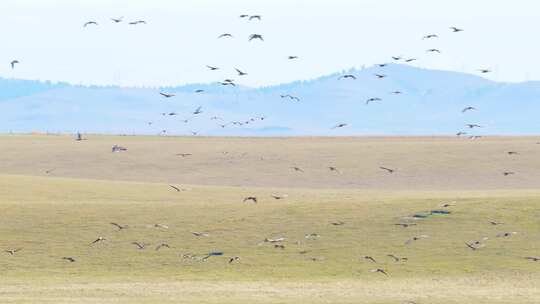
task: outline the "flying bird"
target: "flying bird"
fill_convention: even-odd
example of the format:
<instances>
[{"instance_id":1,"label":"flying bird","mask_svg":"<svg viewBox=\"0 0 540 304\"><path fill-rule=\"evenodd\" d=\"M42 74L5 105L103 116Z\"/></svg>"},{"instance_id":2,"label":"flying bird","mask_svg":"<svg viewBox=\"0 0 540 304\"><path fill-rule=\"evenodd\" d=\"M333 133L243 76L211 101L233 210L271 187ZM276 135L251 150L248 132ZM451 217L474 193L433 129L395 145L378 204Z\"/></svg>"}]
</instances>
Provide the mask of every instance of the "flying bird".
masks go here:
<instances>
[{"instance_id":1,"label":"flying bird","mask_svg":"<svg viewBox=\"0 0 540 304\"><path fill-rule=\"evenodd\" d=\"M202 232L192 232L190 233L197 237L208 237L209 235L208 233Z\"/></svg>"},{"instance_id":2,"label":"flying bird","mask_svg":"<svg viewBox=\"0 0 540 304\"><path fill-rule=\"evenodd\" d=\"M409 58L411 59L407 59L404 61L408 63L418 60L415 58Z\"/></svg>"},{"instance_id":3,"label":"flying bird","mask_svg":"<svg viewBox=\"0 0 540 304\"><path fill-rule=\"evenodd\" d=\"M450 27L451 30L455 33L464 31L465 30L455 27Z\"/></svg>"},{"instance_id":4,"label":"flying bird","mask_svg":"<svg viewBox=\"0 0 540 304\"><path fill-rule=\"evenodd\" d=\"M118 228L119 231L124 229L128 228L128 225L121 225L117 223L113 222L110 223L110 224Z\"/></svg>"},{"instance_id":5,"label":"flying bird","mask_svg":"<svg viewBox=\"0 0 540 304\"><path fill-rule=\"evenodd\" d=\"M503 172L503 175L506 176L514 175L516 173L514 172L508 171L510 172Z\"/></svg>"},{"instance_id":6,"label":"flying bird","mask_svg":"<svg viewBox=\"0 0 540 304\"><path fill-rule=\"evenodd\" d=\"M217 67L206 65L206 67L212 71L219 70L219 67Z\"/></svg>"},{"instance_id":7,"label":"flying bird","mask_svg":"<svg viewBox=\"0 0 540 304\"><path fill-rule=\"evenodd\" d=\"M494 226L500 225L504 224L502 222L490 221L489 222L490 224Z\"/></svg>"},{"instance_id":8,"label":"flying bird","mask_svg":"<svg viewBox=\"0 0 540 304\"><path fill-rule=\"evenodd\" d=\"M370 98L366 100L365 104L368 105L369 105L369 103L377 101L382 101L382 99L380 98Z\"/></svg>"},{"instance_id":9,"label":"flying bird","mask_svg":"<svg viewBox=\"0 0 540 304\"><path fill-rule=\"evenodd\" d=\"M259 21L262 19L262 16L258 15L253 15L249 17L249 19L250 21L256 19Z\"/></svg>"},{"instance_id":10,"label":"flying bird","mask_svg":"<svg viewBox=\"0 0 540 304\"><path fill-rule=\"evenodd\" d=\"M300 57L296 56L288 56L288 59L291 60L297 59Z\"/></svg>"},{"instance_id":11,"label":"flying bird","mask_svg":"<svg viewBox=\"0 0 540 304\"><path fill-rule=\"evenodd\" d=\"M341 221L337 221L329 223L334 226L340 226L345 225L345 222Z\"/></svg>"},{"instance_id":12,"label":"flying bird","mask_svg":"<svg viewBox=\"0 0 540 304\"><path fill-rule=\"evenodd\" d=\"M131 25L146 24L147 24L147 22L143 20L139 20L135 21L128 23Z\"/></svg>"},{"instance_id":13,"label":"flying bird","mask_svg":"<svg viewBox=\"0 0 540 304\"><path fill-rule=\"evenodd\" d=\"M426 51L426 52L431 53L441 53L441 51L437 49L429 49L427 50Z\"/></svg>"},{"instance_id":14,"label":"flying bird","mask_svg":"<svg viewBox=\"0 0 540 304\"><path fill-rule=\"evenodd\" d=\"M396 61L398 61L402 59L404 59L400 56L392 56L392 59Z\"/></svg>"},{"instance_id":15,"label":"flying bird","mask_svg":"<svg viewBox=\"0 0 540 304\"><path fill-rule=\"evenodd\" d=\"M166 98L170 98L175 96L175 94L172 94L160 92L159 94Z\"/></svg>"},{"instance_id":16,"label":"flying bird","mask_svg":"<svg viewBox=\"0 0 540 304\"><path fill-rule=\"evenodd\" d=\"M96 25L97 27L98 23L94 21L89 21L87 22L82 26L85 27L86 27L90 25Z\"/></svg>"},{"instance_id":17,"label":"flying bird","mask_svg":"<svg viewBox=\"0 0 540 304\"><path fill-rule=\"evenodd\" d=\"M237 70L238 76L243 76L248 75L248 74L242 71L237 68L235 68L236 72Z\"/></svg>"},{"instance_id":18,"label":"flying bird","mask_svg":"<svg viewBox=\"0 0 540 304\"><path fill-rule=\"evenodd\" d=\"M486 74L491 72L491 70L487 69L479 69L478 71L483 74Z\"/></svg>"},{"instance_id":19,"label":"flying bird","mask_svg":"<svg viewBox=\"0 0 540 304\"><path fill-rule=\"evenodd\" d=\"M416 224L414 223L400 223L396 224L393 225L397 226L400 226L404 228L409 228L411 226L416 226Z\"/></svg>"},{"instance_id":20,"label":"flying bird","mask_svg":"<svg viewBox=\"0 0 540 304\"><path fill-rule=\"evenodd\" d=\"M424 41L426 39L439 38L439 36L435 34L430 34L423 37Z\"/></svg>"},{"instance_id":21,"label":"flying bird","mask_svg":"<svg viewBox=\"0 0 540 304\"><path fill-rule=\"evenodd\" d=\"M185 189L180 188L176 186L168 184L170 185L168 186L178 192L186 191L185 190Z\"/></svg>"},{"instance_id":22,"label":"flying bird","mask_svg":"<svg viewBox=\"0 0 540 304\"><path fill-rule=\"evenodd\" d=\"M392 254L388 254L387 257L393 258L396 263L402 261L407 261L408 259L409 258L402 257L398 257Z\"/></svg>"},{"instance_id":23,"label":"flying bird","mask_svg":"<svg viewBox=\"0 0 540 304\"><path fill-rule=\"evenodd\" d=\"M345 79L351 79L355 80L357 79L356 76L349 74L345 74L347 75L343 75L338 78L338 80Z\"/></svg>"},{"instance_id":24,"label":"flying bird","mask_svg":"<svg viewBox=\"0 0 540 304\"><path fill-rule=\"evenodd\" d=\"M380 273L385 275L388 276L387 272L384 270L380 268L376 268L378 269L374 269L370 270L370 272L375 273Z\"/></svg>"},{"instance_id":25,"label":"flying bird","mask_svg":"<svg viewBox=\"0 0 540 304\"><path fill-rule=\"evenodd\" d=\"M461 112L464 113L468 111L475 110L476 110L476 108L471 106L467 106L469 107L465 107Z\"/></svg>"},{"instance_id":26,"label":"flying bird","mask_svg":"<svg viewBox=\"0 0 540 304\"><path fill-rule=\"evenodd\" d=\"M103 237L100 236L95 240L89 245L97 244L95 243L101 242L107 240Z\"/></svg>"},{"instance_id":27,"label":"flying bird","mask_svg":"<svg viewBox=\"0 0 540 304\"><path fill-rule=\"evenodd\" d=\"M340 173L342 173L335 167L331 166L327 168L329 169L329 170L333 172Z\"/></svg>"},{"instance_id":28,"label":"flying bird","mask_svg":"<svg viewBox=\"0 0 540 304\"><path fill-rule=\"evenodd\" d=\"M180 156L184 158L189 156L193 156L192 155L191 153L180 153L175 155Z\"/></svg>"},{"instance_id":29,"label":"flying bird","mask_svg":"<svg viewBox=\"0 0 540 304\"><path fill-rule=\"evenodd\" d=\"M292 167L290 168L297 172L302 172L303 173L304 172L301 168L297 167Z\"/></svg>"},{"instance_id":30,"label":"flying bird","mask_svg":"<svg viewBox=\"0 0 540 304\"><path fill-rule=\"evenodd\" d=\"M476 128L484 128L480 125L476 124L467 124L465 125L471 129Z\"/></svg>"},{"instance_id":31,"label":"flying bird","mask_svg":"<svg viewBox=\"0 0 540 304\"><path fill-rule=\"evenodd\" d=\"M22 248L18 248L16 249L12 249L3 251L13 256L16 253L22 250Z\"/></svg>"},{"instance_id":32,"label":"flying bird","mask_svg":"<svg viewBox=\"0 0 540 304\"><path fill-rule=\"evenodd\" d=\"M10 64L12 69L14 69L16 64L17 64L21 63L17 60L12 60Z\"/></svg>"},{"instance_id":33,"label":"flying bird","mask_svg":"<svg viewBox=\"0 0 540 304\"><path fill-rule=\"evenodd\" d=\"M204 90L200 89L199 89L194 92L196 93L200 93L204 92Z\"/></svg>"},{"instance_id":34,"label":"flying bird","mask_svg":"<svg viewBox=\"0 0 540 304\"><path fill-rule=\"evenodd\" d=\"M192 113L195 115L197 115L203 113L201 110L202 110L202 106L200 106Z\"/></svg>"},{"instance_id":35,"label":"flying bird","mask_svg":"<svg viewBox=\"0 0 540 304\"><path fill-rule=\"evenodd\" d=\"M237 256L233 257L230 258L228 263L231 264L231 263L239 261L241 259Z\"/></svg>"},{"instance_id":36,"label":"flying bird","mask_svg":"<svg viewBox=\"0 0 540 304\"><path fill-rule=\"evenodd\" d=\"M157 251L158 251L162 248L169 248L169 249L171 248L169 244L165 243L163 243L159 245L154 249Z\"/></svg>"},{"instance_id":37,"label":"flying bird","mask_svg":"<svg viewBox=\"0 0 540 304\"><path fill-rule=\"evenodd\" d=\"M238 17L242 18L246 18L250 16L249 15L245 14L243 14Z\"/></svg>"},{"instance_id":38,"label":"flying bird","mask_svg":"<svg viewBox=\"0 0 540 304\"><path fill-rule=\"evenodd\" d=\"M249 41L251 41L255 39L260 39L258 40L264 41L263 36L259 34L253 34L249 36Z\"/></svg>"},{"instance_id":39,"label":"flying bird","mask_svg":"<svg viewBox=\"0 0 540 304\"><path fill-rule=\"evenodd\" d=\"M378 79L382 79L387 77L387 75L381 74L374 74Z\"/></svg>"},{"instance_id":40,"label":"flying bird","mask_svg":"<svg viewBox=\"0 0 540 304\"><path fill-rule=\"evenodd\" d=\"M525 257L525 259L536 262L540 261L540 257Z\"/></svg>"},{"instance_id":41,"label":"flying bird","mask_svg":"<svg viewBox=\"0 0 540 304\"><path fill-rule=\"evenodd\" d=\"M506 153L509 155L518 155L519 153L515 151L510 151Z\"/></svg>"},{"instance_id":42,"label":"flying bird","mask_svg":"<svg viewBox=\"0 0 540 304\"><path fill-rule=\"evenodd\" d=\"M76 261L76 259L72 257L62 257L62 260L66 260L70 262L71 263L77 262Z\"/></svg>"},{"instance_id":43,"label":"flying bird","mask_svg":"<svg viewBox=\"0 0 540 304\"><path fill-rule=\"evenodd\" d=\"M227 37L228 38L232 38L233 36L233 35L229 33L225 33L220 35L219 34L218 39Z\"/></svg>"},{"instance_id":44,"label":"flying bird","mask_svg":"<svg viewBox=\"0 0 540 304\"><path fill-rule=\"evenodd\" d=\"M137 242L135 242L130 243L134 245L138 248L137 249L141 250L145 249L147 245L148 245L150 244L146 244Z\"/></svg>"},{"instance_id":45,"label":"flying bird","mask_svg":"<svg viewBox=\"0 0 540 304\"><path fill-rule=\"evenodd\" d=\"M405 245L408 245L414 242L428 237L427 235L422 235L420 236L416 236L410 239L405 242Z\"/></svg>"},{"instance_id":46,"label":"flying bird","mask_svg":"<svg viewBox=\"0 0 540 304\"><path fill-rule=\"evenodd\" d=\"M461 131L457 133L456 132L456 136L460 136L468 134L465 132Z\"/></svg>"},{"instance_id":47,"label":"flying bird","mask_svg":"<svg viewBox=\"0 0 540 304\"><path fill-rule=\"evenodd\" d=\"M347 126L349 125L345 123L341 123L339 124L334 126L330 129L335 129L342 128Z\"/></svg>"},{"instance_id":48,"label":"flying bird","mask_svg":"<svg viewBox=\"0 0 540 304\"><path fill-rule=\"evenodd\" d=\"M121 18L111 18L111 19L114 23L118 23L122 22L124 17L119 17Z\"/></svg>"},{"instance_id":49,"label":"flying bird","mask_svg":"<svg viewBox=\"0 0 540 304\"><path fill-rule=\"evenodd\" d=\"M284 194L282 195L272 194L271 197L277 200L279 200L284 199L288 197L288 195Z\"/></svg>"},{"instance_id":50,"label":"flying bird","mask_svg":"<svg viewBox=\"0 0 540 304\"><path fill-rule=\"evenodd\" d=\"M251 196L247 197L246 196L243 200L243 202L252 201L254 203L258 203L257 197Z\"/></svg>"},{"instance_id":51,"label":"flying bird","mask_svg":"<svg viewBox=\"0 0 540 304\"><path fill-rule=\"evenodd\" d=\"M363 259L368 260L374 263L377 263L375 259L373 257L369 256L364 256Z\"/></svg>"},{"instance_id":52,"label":"flying bird","mask_svg":"<svg viewBox=\"0 0 540 304\"><path fill-rule=\"evenodd\" d=\"M391 92L391 94L398 95L402 94L402 92L398 90Z\"/></svg>"},{"instance_id":53,"label":"flying bird","mask_svg":"<svg viewBox=\"0 0 540 304\"><path fill-rule=\"evenodd\" d=\"M383 166L379 167L382 171L383 170L387 171L387 172L392 174L393 173L397 170L393 169L392 169L385 167L381 167Z\"/></svg>"}]
</instances>

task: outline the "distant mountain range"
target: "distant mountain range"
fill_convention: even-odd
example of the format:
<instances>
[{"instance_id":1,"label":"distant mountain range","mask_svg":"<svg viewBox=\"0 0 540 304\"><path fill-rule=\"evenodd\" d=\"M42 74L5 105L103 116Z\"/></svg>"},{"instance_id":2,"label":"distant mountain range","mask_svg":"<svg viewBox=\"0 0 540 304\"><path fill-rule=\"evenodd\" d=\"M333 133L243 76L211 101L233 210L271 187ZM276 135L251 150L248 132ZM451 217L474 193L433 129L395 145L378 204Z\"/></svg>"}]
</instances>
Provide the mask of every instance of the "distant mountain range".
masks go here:
<instances>
[{"instance_id":1,"label":"distant mountain range","mask_svg":"<svg viewBox=\"0 0 540 304\"><path fill-rule=\"evenodd\" d=\"M375 67L359 70L351 70L311 80L261 88L235 87L212 84L189 85L156 89L86 86L24 80L0 79L0 132L72 132L116 134L159 134L162 130L171 135L191 135L193 131L200 135L277 136L322 135L451 135L463 130L471 134L526 135L540 134L540 82L508 83L494 82L475 75L417 68L409 66L392 64L385 67ZM358 79L337 79L343 74L353 74ZM470 123L484 126L470 131L465 125ZM473 106L477 109L462 114L462 108ZM164 98L159 92L173 93L174 97ZM368 98L383 99L365 105ZM202 114L192 114L197 107L202 107ZM388 75L383 79L376 79L375 73ZM335 130L331 128L340 123L348 125ZM298 97L298 101L279 95L290 95ZM391 94L398 90L403 94ZM195 90L205 90L201 94Z\"/></svg>"}]
</instances>

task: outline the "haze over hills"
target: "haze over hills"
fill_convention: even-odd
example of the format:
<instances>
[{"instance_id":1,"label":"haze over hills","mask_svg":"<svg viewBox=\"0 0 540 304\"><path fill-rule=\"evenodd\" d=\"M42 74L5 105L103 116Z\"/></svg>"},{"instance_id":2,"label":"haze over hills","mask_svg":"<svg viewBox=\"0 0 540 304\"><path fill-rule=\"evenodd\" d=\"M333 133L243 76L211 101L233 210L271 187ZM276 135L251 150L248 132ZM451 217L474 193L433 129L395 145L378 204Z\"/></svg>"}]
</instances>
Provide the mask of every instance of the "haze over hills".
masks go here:
<instances>
[{"instance_id":1,"label":"haze over hills","mask_svg":"<svg viewBox=\"0 0 540 304\"><path fill-rule=\"evenodd\" d=\"M76 86L65 83L55 84L48 82L0 79L0 132L75 132L117 134L157 134L164 130L169 134L186 135L193 131L201 135L278 136L314 135L452 135L459 131L469 131L464 124L472 123L482 125L482 129L474 129L470 134L530 135L540 133L540 123L537 110L540 93L540 82L510 83L494 82L475 75L453 72L422 69L410 66L392 64L382 68L375 67L338 73L311 80L260 88L222 86L218 84L189 85L157 89L84 86ZM229 124L224 128L218 125L234 121L244 122L254 117L266 117L241 126ZM345 73L356 75L356 80L337 78ZM300 102L279 96L288 94L298 97ZM462 108L472 106L479 110L462 113ZM163 98L158 92L177 94L171 98ZM342 129L331 129L338 123L349 124ZM366 100L375 97L383 99L366 105ZM204 113L197 115L191 114L200 105ZM387 74L388 78L376 79L374 73ZM234 77L240 84L242 77ZM398 89L402 94L391 94ZM203 94L194 92L203 88ZM215 116L223 119L210 119ZM190 119L187 124L183 120Z\"/></svg>"}]
</instances>

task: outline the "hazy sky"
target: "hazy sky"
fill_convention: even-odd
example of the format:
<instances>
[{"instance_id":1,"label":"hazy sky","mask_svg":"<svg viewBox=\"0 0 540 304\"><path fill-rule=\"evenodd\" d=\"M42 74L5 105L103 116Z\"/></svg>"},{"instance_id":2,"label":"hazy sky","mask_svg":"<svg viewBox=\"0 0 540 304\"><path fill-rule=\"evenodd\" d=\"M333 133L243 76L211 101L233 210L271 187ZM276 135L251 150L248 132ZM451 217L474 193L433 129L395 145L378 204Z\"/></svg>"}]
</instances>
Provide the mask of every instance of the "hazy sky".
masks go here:
<instances>
[{"instance_id":1,"label":"hazy sky","mask_svg":"<svg viewBox=\"0 0 540 304\"><path fill-rule=\"evenodd\" d=\"M536 0L436 0L258 0L78 0L1 0L0 5L0 31L3 43L0 49L0 76L30 79L58 80L84 84L109 84L154 86L217 81L226 77L238 79L233 68L237 67L250 73L238 81L243 84L257 86L312 78L350 68L390 61L392 55L420 58L415 66L476 73L479 68L494 69L489 78L505 81L540 80L540 61L535 58L540 52L540 43L537 38L540 21L540 2ZM239 14L262 14L262 22L239 19ZM253 33L262 33L266 42L248 42L247 37ZM423 41L422 36L433 33L440 34L440 39ZM440 48L442 55L428 55L424 52L429 48ZM147 25L132 26L126 23L138 19L147 20ZM83 24L91 19L97 21L100 26L83 28ZM14 58L22 62L15 70L11 70L9 63ZM234 34L234 39L216 39L223 32ZM222 69L216 73L208 71L205 65L215 65ZM449 26L464 28L464 33L450 33ZM113 24L110 18L124 16L124 23ZM301 59L293 62L285 58L295 54Z\"/></svg>"}]
</instances>

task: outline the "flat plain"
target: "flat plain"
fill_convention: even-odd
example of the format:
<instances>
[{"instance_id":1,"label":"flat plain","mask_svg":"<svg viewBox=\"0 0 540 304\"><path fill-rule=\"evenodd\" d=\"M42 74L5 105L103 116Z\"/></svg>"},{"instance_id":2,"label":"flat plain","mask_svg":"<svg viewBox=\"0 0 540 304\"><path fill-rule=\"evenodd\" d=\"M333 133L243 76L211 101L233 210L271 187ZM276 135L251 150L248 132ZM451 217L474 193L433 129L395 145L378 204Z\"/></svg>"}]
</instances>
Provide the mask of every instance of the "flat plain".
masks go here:
<instances>
[{"instance_id":1,"label":"flat plain","mask_svg":"<svg viewBox=\"0 0 540 304\"><path fill-rule=\"evenodd\" d=\"M456 138L219 138L89 136L79 143L69 136L9 135L0 137L0 250L0 303L351 303L540 303L540 263L525 257L540 257L540 145L535 137L500 138L488 137L473 141ZM110 153L114 144L128 148L126 152ZM257 197L257 203L242 201L249 196ZM205 258L211 252L220 252L224 255ZM128 226L120 230L110 222ZM392 174L378 167L396 169ZM171 246L155 250L163 242ZM12 254L3 251L12 249L22 249ZM100 236L106 240L91 245ZM146 246L140 250L133 242ZM381 268L386 274L371 271ZM75 262L62 259L71 256ZM407 228L395 224L411 224ZM283 238L280 242L264 242Z\"/></svg>"}]
</instances>

